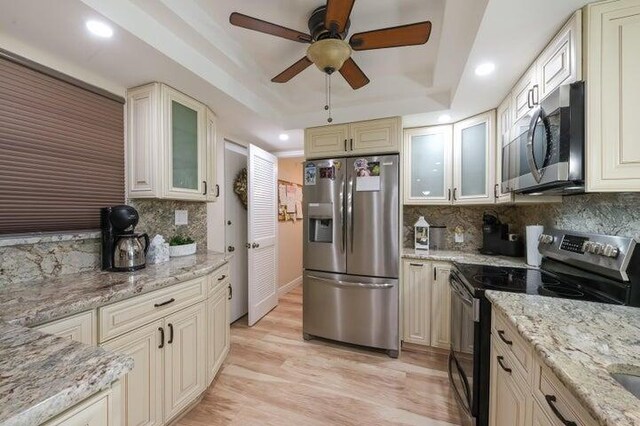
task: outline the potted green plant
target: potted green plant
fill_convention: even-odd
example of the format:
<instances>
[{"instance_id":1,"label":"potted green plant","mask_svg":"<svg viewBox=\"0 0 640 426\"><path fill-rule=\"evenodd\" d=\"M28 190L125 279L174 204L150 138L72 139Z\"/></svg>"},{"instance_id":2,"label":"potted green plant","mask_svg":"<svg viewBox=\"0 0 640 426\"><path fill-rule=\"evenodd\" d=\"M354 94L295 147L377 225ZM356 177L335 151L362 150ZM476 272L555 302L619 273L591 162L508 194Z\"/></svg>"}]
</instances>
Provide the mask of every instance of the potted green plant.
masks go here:
<instances>
[{"instance_id":1,"label":"potted green plant","mask_svg":"<svg viewBox=\"0 0 640 426\"><path fill-rule=\"evenodd\" d=\"M169 241L170 249L170 256L175 257L191 255L195 254L196 250L196 244L194 240L190 237L186 236L177 235L172 237Z\"/></svg>"}]
</instances>

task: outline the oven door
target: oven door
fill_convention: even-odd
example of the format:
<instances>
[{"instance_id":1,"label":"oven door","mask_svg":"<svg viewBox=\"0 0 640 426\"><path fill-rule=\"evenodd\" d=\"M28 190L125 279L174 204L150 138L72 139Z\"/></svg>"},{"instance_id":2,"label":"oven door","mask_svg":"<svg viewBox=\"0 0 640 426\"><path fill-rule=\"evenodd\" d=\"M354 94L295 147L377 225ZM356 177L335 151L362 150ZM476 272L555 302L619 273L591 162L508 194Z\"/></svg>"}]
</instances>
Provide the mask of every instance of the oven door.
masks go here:
<instances>
[{"instance_id":1,"label":"oven door","mask_svg":"<svg viewBox=\"0 0 640 426\"><path fill-rule=\"evenodd\" d=\"M448 371L451 385L460 410L462 425L475 425L476 423L478 405L477 400L478 395L474 385L474 375L476 367L474 362L475 354L475 339L477 324L474 313L477 302L463 284L458 279L454 270L450 277L451 307L451 350L449 358Z\"/></svg>"}]
</instances>

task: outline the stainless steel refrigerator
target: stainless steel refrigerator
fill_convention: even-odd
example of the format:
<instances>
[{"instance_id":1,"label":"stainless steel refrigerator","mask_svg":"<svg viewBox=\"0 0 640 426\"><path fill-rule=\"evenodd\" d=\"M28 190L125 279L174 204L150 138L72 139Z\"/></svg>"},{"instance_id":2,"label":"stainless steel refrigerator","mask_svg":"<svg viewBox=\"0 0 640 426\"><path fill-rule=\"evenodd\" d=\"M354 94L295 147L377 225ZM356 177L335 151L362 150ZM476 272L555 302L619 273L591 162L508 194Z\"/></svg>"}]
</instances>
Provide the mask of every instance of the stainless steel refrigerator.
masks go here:
<instances>
[{"instance_id":1,"label":"stainless steel refrigerator","mask_svg":"<svg viewBox=\"0 0 640 426\"><path fill-rule=\"evenodd\" d=\"M343 158L309 161L304 164L304 227L303 330L305 340L315 336L348 343L384 349L393 357L397 357L399 345L399 286L398 282L399 256L399 155Z\"/></svg>"}]
</instances>

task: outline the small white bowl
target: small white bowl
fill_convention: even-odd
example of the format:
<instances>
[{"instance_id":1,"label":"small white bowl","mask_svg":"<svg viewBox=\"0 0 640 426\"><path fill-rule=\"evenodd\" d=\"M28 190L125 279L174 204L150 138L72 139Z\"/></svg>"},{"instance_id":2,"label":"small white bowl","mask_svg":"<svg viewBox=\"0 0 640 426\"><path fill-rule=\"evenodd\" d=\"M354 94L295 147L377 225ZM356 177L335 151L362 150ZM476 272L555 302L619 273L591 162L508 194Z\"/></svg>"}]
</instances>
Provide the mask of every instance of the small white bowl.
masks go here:
<instances>
[{"instance_id":1,"label":"small white bowl","mask_svg":"<svg viewBox=\"0 0 640 426\"><path fill-rule=\"evenodd\" d=\"M192 255L196 253L196 249L197 243L192 243L190 244L175 246L170 246L170 257L178 257Z\"/></svg>"}]
</instances>

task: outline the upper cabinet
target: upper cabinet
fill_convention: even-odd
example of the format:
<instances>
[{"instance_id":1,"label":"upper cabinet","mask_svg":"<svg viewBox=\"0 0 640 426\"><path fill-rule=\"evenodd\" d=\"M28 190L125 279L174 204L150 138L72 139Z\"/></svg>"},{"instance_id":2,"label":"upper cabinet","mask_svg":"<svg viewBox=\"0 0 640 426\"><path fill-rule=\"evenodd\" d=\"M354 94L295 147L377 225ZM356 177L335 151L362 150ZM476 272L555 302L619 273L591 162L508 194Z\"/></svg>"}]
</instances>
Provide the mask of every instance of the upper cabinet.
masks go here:
<instances>
[{"instance_id":1,"label":"upper cabinet","mask_svg":"<svg viewBox=\"0 0 640 426\"><path fill-rule=\"evenodd\" d=\"M534 87L537 87L537 70L535 64L530 67L514 87L511 93L511 103L513 122L514 122L527 115L534 108L535 104Z\"/></svg>"},{"instance_id":2,"label":"upper cabinet","mask_svg":"<svg viewBox=\"0 0 640 426\"><path fill-rule=\"evenodd\" d=\"M585 18L584 32L585 40L585 54L584 69L587 95L586 126L586 157L587 161L586 176L586 186L588 192L617 191L640 191L640 106L637 101L640 97L640 56L638 52L638 42L640 38L640 0L599 1L584 8Z\"/></svg>"},{"instance_id":3,"label":"upper cabinet","mask_svg":"<svg viewBox=\"0 0 640 426\"><path fill-rule=\"evenodd\" d=\"M453 130L451 125L411 129L405 130L404 150L404 204L450 204L452 197L452 145Z\"/></svg>"},{"instance_id":4,"label":"upper cabinet","mask_svg":"<svg viewBox=\"0 0 640 426\"><path fill-rule=\"evenodd\" d=\"M127 198L151 198L202 201L215 201L218 194L215 178L216 127L215 115L203 104L164 84L154 83L128 90L127 97Z\"/></svg>"},{"instance_id":5,"label":"upper cabinet","mask_svg":"<svg viewBox=\"0 0 640 426\"><path fill-rule=\"evenodd\" d=\"M502 177L503 167L507 167L504 163L502 153L503 148L510 143L510 133L512 120L511 115L513 111L511 107L511 97L508 96L497 109L497 128L496 132L497 136L496 143L496 160L495 164L496 170L496 178L494 188L496 203L510 203L512 200L512 193L508 191L502 191Z\"/></svg>"},{"instance_id":6,"label":"upper cabinet","mask_svg":"<svg viewBox=\"0 0 640 426\"><path fill-rule=\"evenodd\" d=\"M357 155L367 155L399 152L402 124L400 117L390 118L345 124L325 126L305 129L305 155L306 159L335 157Z\"/></svg>"},{"instance_id":7,"label":"upper cabinet","mask_svg":"<svg viewBox=\"0 0 640 426\"><path fill-rule=\"evenodd\" d=\"M481 204L492 204L494 200L495 168L495 111L490 111L452 125L437 126L405 130L404 145L404 203L418 205Z\"/></svg>"},{"instance_id":8,"label":"upper cabinet","mask_svg":"<svg viewBox=\"0 0 640 426\"><path fill-rule=\"evenodd\" d=\"M453 199L453 204L492 204L495 200L494 188L495 182L495 110L488 112L454 124Z\"/></svg>"}]
</instances>

